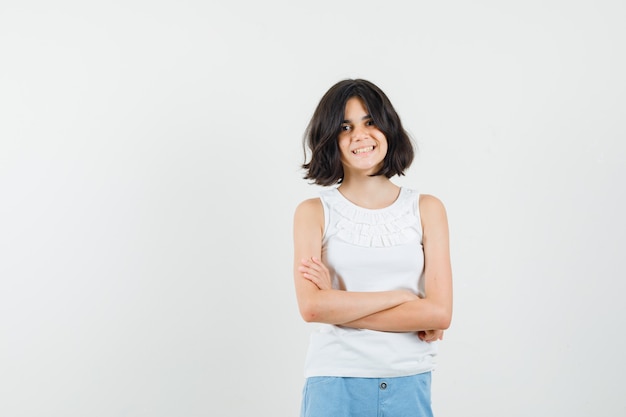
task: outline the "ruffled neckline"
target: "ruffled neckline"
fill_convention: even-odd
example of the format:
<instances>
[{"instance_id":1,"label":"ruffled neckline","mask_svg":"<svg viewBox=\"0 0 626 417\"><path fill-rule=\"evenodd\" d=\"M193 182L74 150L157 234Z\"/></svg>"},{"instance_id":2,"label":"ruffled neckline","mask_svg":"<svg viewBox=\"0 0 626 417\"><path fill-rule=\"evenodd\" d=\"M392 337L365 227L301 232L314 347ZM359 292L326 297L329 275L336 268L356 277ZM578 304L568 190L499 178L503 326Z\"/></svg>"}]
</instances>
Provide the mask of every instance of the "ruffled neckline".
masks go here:
<instances>
[{"instance_id":1,"label":"ruffled neckline","mask_svg":"<svg viewBox=\"0 0 626 417\"><path fill-rule=\"evenodd\" d=\"M378 209L370 209L359 206L349 200L336 188L324 191L323 196L329 207L334 213L331 217L333 224L328 225L330 229L336 229L336 236L345 242L364 247L387 247L405 244L421 237L421 223L416 208L416 201L418 194L412 190L402 187L395 201L386 207Z\"/></svg>"},{"instance_id":2,"label":"ruffled neckline","mask_svg":"<svg viewBox=\"0 0 626 417\"><path fill-rule=\"evenodd\" d=\"M386 210L391 209L397 204L398 204L403 196L407 191L407 189L403 187L399 187L400 189L398 195L394 201L389 205L385 207L376 209L371 209L360 206L354 203L342 194L340 190L336 187L334 190L339 198L344 201L347 205L352 206L358 210L363 210L367 212L378 212Z\"/></svg>"}]
</instances>

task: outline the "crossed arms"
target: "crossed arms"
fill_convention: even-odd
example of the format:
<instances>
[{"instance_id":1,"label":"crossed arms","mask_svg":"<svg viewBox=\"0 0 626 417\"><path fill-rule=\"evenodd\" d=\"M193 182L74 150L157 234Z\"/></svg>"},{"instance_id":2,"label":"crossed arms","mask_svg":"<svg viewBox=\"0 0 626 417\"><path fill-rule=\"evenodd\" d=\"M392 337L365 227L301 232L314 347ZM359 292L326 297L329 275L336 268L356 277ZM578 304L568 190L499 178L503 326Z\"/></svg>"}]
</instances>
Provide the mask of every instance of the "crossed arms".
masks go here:
<instances>
[{"instance_id":1,"label":"crossed arms","mask_svg":"<svg viewBox=\"0 0 626 417\"><path fill-rule=\"evenodd\" d=\"M294 275L296 294L301 316L308 322L318 322L372 330L396 332L420 332L420 337L428 341L442 338L442 331L449 327L452 314L452 284L447 217L443 204L435 197L428 195L422 195L419 202L423 231L425 298L420 298L408 290L399 290L375 292L355 292L332 289L329 271L320 260L324 218L320 199L305 200L297 207L294 217Z\"/></svg>"}]
</instances>

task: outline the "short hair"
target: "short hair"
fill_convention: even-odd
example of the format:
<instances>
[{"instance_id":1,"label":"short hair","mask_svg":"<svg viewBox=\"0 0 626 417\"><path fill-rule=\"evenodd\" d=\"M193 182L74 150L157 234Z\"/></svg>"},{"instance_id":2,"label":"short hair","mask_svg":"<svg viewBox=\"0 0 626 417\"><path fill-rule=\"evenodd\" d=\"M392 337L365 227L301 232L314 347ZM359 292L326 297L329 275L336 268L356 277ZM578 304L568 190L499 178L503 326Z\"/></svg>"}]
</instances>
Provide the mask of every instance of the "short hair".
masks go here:
<instances>
[{"instance_id":1,"label":"short hair","mask_svg":"<svg viewBox=\"0 0 626 417\"><path fill-rule=\"evenodd\" d=\"M414 157L414 150L410 136L403 127L399 116L386 95L381 89L371 82L363 79L346 79L336 83L322 97L305 131L303 139L303 146L305 154L305 162L301 167L307 171L303 178L312 180L315 184L326 186L341 183L344 175L338 143L341 126L344 119L345 107L348 100L355 97L359 98L368 112L377 128L384 134L387 140L388 150L380 170L371 176L385 175L388 179L396 175L402 176L411 164ZM309 161L307 163L307 146L311 153Z\"/></svg>"}]
</instances>

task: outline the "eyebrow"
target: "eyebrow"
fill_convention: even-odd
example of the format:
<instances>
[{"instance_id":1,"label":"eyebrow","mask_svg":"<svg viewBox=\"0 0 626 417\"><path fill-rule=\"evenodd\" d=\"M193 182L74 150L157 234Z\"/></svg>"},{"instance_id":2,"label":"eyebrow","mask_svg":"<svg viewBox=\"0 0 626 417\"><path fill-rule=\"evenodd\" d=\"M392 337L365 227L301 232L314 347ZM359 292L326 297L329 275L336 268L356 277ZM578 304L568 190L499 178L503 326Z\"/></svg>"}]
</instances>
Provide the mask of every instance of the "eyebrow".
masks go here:
<instances>
[{"instance_id":1,"label":"eyebrow","mask_svg":"<svg viewBox=\"0 0 626 417\"><path fill-rule=\"evenodd\" d=\"M372 119L372 117L369 113L361 118L361 121L363 121L368 119ZM342 121L342 124L349 123L351 123L351 121L346 119Z\"/></svg>"}]
</instances>

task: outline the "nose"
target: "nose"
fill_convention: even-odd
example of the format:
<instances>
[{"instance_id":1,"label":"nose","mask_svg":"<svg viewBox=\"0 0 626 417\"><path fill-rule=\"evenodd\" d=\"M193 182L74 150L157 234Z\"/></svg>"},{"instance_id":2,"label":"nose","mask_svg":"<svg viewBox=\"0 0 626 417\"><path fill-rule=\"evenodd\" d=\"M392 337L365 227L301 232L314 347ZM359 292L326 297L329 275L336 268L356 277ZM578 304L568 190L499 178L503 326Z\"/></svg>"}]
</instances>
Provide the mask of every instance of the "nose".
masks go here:
<instances>
[{"instance_id":1,"label":"nose","mask_svg":"<svg viewBox=\"0 0 626 417\"><path fill-rule=\"evenodd\" d=\"M358 125L353 128L352 133L352 139L355 140L360 140L366 137L367 137L367 132L365 127L366 126Z\"/></svg>"}]
</instances>

